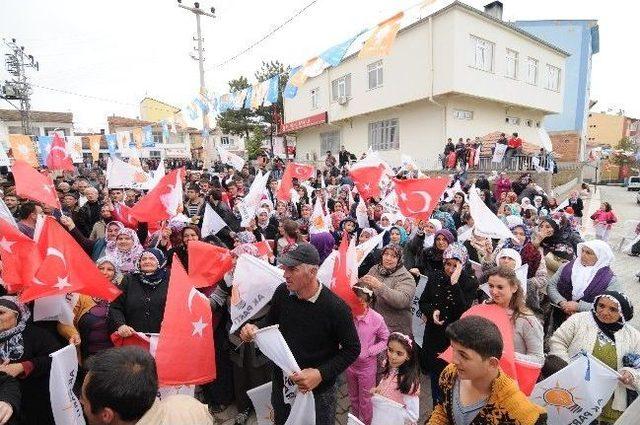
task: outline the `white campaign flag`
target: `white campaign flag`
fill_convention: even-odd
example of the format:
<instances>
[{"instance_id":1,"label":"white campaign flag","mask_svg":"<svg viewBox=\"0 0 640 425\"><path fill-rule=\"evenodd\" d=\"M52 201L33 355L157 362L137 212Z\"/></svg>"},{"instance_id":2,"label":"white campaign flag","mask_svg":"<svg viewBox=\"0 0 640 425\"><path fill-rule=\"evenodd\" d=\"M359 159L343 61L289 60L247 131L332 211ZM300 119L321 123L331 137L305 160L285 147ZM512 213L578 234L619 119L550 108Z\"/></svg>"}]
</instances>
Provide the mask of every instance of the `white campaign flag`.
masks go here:
<instances>
[{"instance_id":1,"label":"white campaign flag","mask_svg":"<svg viewBox=\"0 0 640 425\"><path fill-rule=\"evenodd\" d=\"M498 142L495 146L495 148L492 160L493 163L499 163L503 160L505 153L507 149L507 145L503 144L498 144Z\"/></svg>"},{"instance_id":2,"label":"white campaign flag","mask_svg":"<svg viewBox=\"0 0 640 425\"><path fill-rule=\"evenodd\" d=\"M547 409L548 423L556 425L587 424L597 419L603 407L611 397L618 383L619 374L594 357L590 354L584 352L575 355L569 365L537 384L530 396L531 401Z\"/></svg>"},{"instance_id":3,"label":"white campaign flag","mask_svg":"<svg viewBox=\"0 0 640 425\"><path fill-rule=\"evenodd\" d=\"M405 419L404 406L401 404L378 394L374 394L371 399L373 406L373 415L371 425L405 424Z\"/></svg>"},{"instance_id":4,"label":"white campaign flag","mask_svg":"<svg viewBox=\"0 0 640 425\"><path fill-rule=\"evenodd\" d=\"M242 254L238 259L234 271L232 287L232 292L230 312L232 322L231 333L235 332L243 324L252 317L271 300L276 289L284 280L283 276L284 272L282 269L272 266L265 261L259 259L247 254Z\"/></svg>"},{"instance_id":5,"label":"white campaign flag","mask_svg":"<svg viewBox=\"0 0 640 425\"><path fill-rule=\"evenodd\" d=\"M392 190L387 196L382 199L380 203L383 207L385 211L391 212L395 212L399 210L399 208L397 202L397 196L395 190Z\"/></svg>"},{"instance_id":6,"label":"white campaign flag","mask_svg":"<svg viewBox=\"0 0 640 425\"><path fill-rule=\"evenodd\" d=\"M123 161L117 158L109 158L108 163L106 179L108 188L121 188L144 189L146 188L152 179L142 168Z\"/></svg>"},{"instance_id":7,"label":"white campaign flag","mask_svg":"<svg viewBox=\"0 0 640 425\"><path fill-rule=\"evenodd\" d=\"M386 229L384 231L364 242L356 246L356 251L357 265L360 266L369 253L376 247L379 246L383 239L386 232Z\"/></svg>"},{"instance_id":8,"label":"white campaign flag","mask_svg":"<svg viewBox=\"0 0 640 425\"><path fill-rule=\"evenodd\" d=\"M329 288L331 288L331 285L333 277L333 273L336 261L338 257L338 251L333 250L325 259L318 269L317 276L318 281Z\"/></svg>"},{"instance_id":9,"label":"white campaign flag","mask_svg":"<svg viewBox=\"0 0 640 425\"><path fill-rule=\"evenodd\" d=\"M495 239L513 238L513 234L509 229L504 222L499 219L485 204L480 197L475 186L473 186L469 191L469 200L470 214L474 221L474 227L476 231L487 237Z\"/></svg>"},{"instance_id":10,"label":"white campaign flag","mask_svg":"<svg viewBox=\"0 0 640 425\"><path fill-rule=\"evenodd\" d=\"M419 308L419 302L420 298L426 287L428 279L427 276L421 275L419 279L413 299L411 307L412 319L412 331L416 344L422 348L425 329L425 323L422 319L422 313Z\"/></svg>"},{"instance_id":11,"label":"white campaign flag","mask_svg":"<svg viewBox=\"0 0 640 425\"><path fill-rule=\"evenodd\" d=\"M253 404L256 415L257 425L274 425L274 413L271 401L272 382L269 382L247 391L247 394Z\"/></svg>"},{"instance_id":12,"label":"white campaign flag","mask_svg":"<svg viewBox=\"0 0 640 425\"><path fill-rule=\"evenodd\" d=\"M240 171L244 168L245 160L241 157L228 151L221 146L217 146L217 150L220 157L220 161L224 164L229 164L233 166L236 170Z\"/></svg>"},{"instance_id":13,"label":"white campaign flag","mask_svg":"<svg viewBox=\"0 0 640 425\"><path fill-rule=\"evenodd\" d=\"M569 199L567 198L556 207L553 211L553 212L557 212L563 210L567 207L569 206Z\"/></svg>"},{"instance_id":14,"label":"white campaign flag","mask_svg":"<svg viewBox=\"0 0 640 425\"><path fill-rule=\"evenodd\" d=\"M0 145L0 166L10 167L10 160L3 146Z\"/></svg>"},{"instance_id":15,"label":"white campaign flag","mask_svg":"<svg viewBox=\"0 0 640 425\"><path fill-rule=\"evenodd\" d=\"M366 425L361 421L352 414L350 413L348 413L347 421L347 425Z\"/></svg>"},{"instance_id":16,"label":"white campaign flag","mask_svg":"<svg viewBox=\"0 0 640 425\"><path fill-rule=\"evenodd\" d=\"M74 314L73 310L79 298L79 295L75 293L71 293L64 295L53 295L39 298L34 301L33 314L33 321L57 321L63 324L73 326Z\"/></svg>"},{"instance_id":17,"label":"white campaign flag","mask_svg":"<svg viewBox=\"0 0 640 425\"><path fill-rule=\"evenodd\" d=\"M329 226L330 221L329 217L325 216L322 204L320 201L320 197L317 197L314 204L314 208L310 218L309 230L309 234L325 233L330 231Z\"/></svg>"},{"instance_id":18,"label":"white campaign flag","mask_svg":"<svg viewBox=\"0 0 640 425\"><path fill-rule=\"evenodd\" d=\"M83 162L82 141L81 136L66 136L66 150L71 158L74 164L81 163Z\"/></svg>"},{"instance_id":19,"label":"white campaign flag","mask_svg":"<svg viewBox=\"0 0 640 425\"><path fill-rule=\"evenodd\" d=\"M292 404L291 411L285 425L315 425L315 400L312 391L304 393L300 392L295 384L288 376L301 370L291 351L278 328L278 324L260 329L256 332L255 342L261 352L283 371L284 386L283 393L285 403Z\"/></svg>"},{"instance_id":20,"label":"white campaign flag","mask_svg":"<svg viewBox=\"0 0 640 425\"><path fill-rule=\"evenodd\" d=\"M246 196L243 198L242 202L238 203L238 209L242 218L241 225L243 227L247 227L252 219L255 217L256 210L265 190L270 173L270 172L263 174L260 171L255 177Z\"/></svg>"},{"instance_id":21,"label":"white campaign flag","mask_svg":"<svg viewBox=\"0 0 640 425\"><path fill-rule=\"evenodd\" d=\"M360 196L359 201L356 207L356 217L358 224L358 226L362 229L369 227L369 219L366 205L362 196Z\"/></svg>"},{"instance_id":22,"label":"white campaign flag","mask_svg":"<svg viewBox=\"0 0 640 425\"><path fill-rule=\"evenodd\" d=\"M216 234L223 228L227 225L221 217L216 212L207 201L205 204L205 209L202 224L201 234L203 238L212 234Z\"/></svg>"},{"instance_id":23,"label":"white campaign flag","mask_svg":"<svg viewBox=\"0 0 640 425\"><path fill-rule=\"evenodd\" d=\"M367 153L365 158L358 161L350 166L350 169L353 170L365 167L376 167L382 165L385 171L385 175L390 176L395 176L396 173L393 170L388 164L387 162L382 159L377 151L373 151L371 147Z\"/></svg>"},{"instance_id":24,"label":"white campaign flag","mask_svg":"<svg viewBox=\"0 0 640 425\"><path fill-rule=\"evenodd\" d=\"M148 181L143 187L146 190L150 190L154 189L161 179L166 175L166 171L163 159L161 159L155 171L153 172Z\"/></svg>"},{"instance_id":25,"label":"white campaign flag","mask_svg":"<svg viewBox=\"0 0 640 425\"><path fill-rule=\"evenodd\" d=\"M640 398L638 398L626 408L624 412L618 419L615 423L615 425L637 425L640 421Z\"/></svg>"},{"instance_id":26,"label":"white campaign flag","mask_svg":"<svg viewBox=\"0 0 640 425\"><path fill-rule=\"evenodd\" d=\"M50 357L52 358L49 381L50 399L51 407L56 425L85 425L82 406L72 390L77 377L78 365L77 353L74 345L68 345L63 348L51 354Z\"/></svg>"}]
</instances>

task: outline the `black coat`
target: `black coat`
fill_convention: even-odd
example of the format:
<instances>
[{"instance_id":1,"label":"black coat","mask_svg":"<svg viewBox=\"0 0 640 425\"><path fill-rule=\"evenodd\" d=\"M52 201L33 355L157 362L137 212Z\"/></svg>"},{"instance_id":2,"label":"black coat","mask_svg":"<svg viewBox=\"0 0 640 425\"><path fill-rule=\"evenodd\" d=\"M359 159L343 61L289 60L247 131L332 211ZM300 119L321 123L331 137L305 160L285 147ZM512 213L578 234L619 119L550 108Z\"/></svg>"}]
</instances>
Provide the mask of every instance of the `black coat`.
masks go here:
<instances>
[{"instance_id":1,"label":"black coat","mask_svg":"<svg viewBox=\"0 0 640 425\"><path fill-rule=\"evenodd\" d=\"M127 325L131 327L136 331L147 333L159 333L161 324L164 314L166 302L168 286L168 277L156 286L147 285L142 282L139 274L126 274L123 279L119 288L123 293L111 303L109 307L109 324L110 332L114 332L122 325Z\"/></svg>"},{"instance_id":2,"label":"black coat","mask_svg":"<svg viewBox=\"0 0 640 425\"><path fill-rule=\"evenodd\" d=\"M20 359L12 360L11 363L17 363L28 361L32 362L33 368L27 377L18 380L20 386L21 400L20 419L19 423L24 424L51 425L55 424L50 404L49 383L49 377L51 366L51 359L49 355L62 347L52 334L32 324L28 324L22 333L23 339L24 353Z\"/></svg>"},{"instance_id":3,"label":"black coat","mask_svg":"<svg viewBox=\"0 0 640 425\"><path fill-rule=\"evenodd\" d=\"M90 235L94 225L97 222L101 219L100 210L101 212L102 204L99 202L86 202L79 210L76 216L76 220L75 224L84 236L88 238Z\"/></svg>"},{"instance_id":4,"label":"black coat","mask_svg":"<svg viewBox=\"0 0 640 425\"><path fill-rule=\"evenodd\" d=\"M572 198L569 198L568 202L570 207L573 209L575 217L579 218L583 217L583 212L584 206L583 202L581 198L577 198L575 202L570 199Z\"/></svg>"},{"instance_id":5,"label":"black coat","mask_svg":"<svg viewBox=\"0 0 640 425\"><path fill-rule=\"evenodd\" d=\"M6 425L15 425L19 423L18 419L20 415L21 399L20 383L14 378L4 372L0 372L0 401L5 402L11 405L13 409L13 413Z\"/></svg>"},{"instance_id":6,"label":"black coat","mask_svg":"<svg viewBox=\"0 0 640 425\"><path fill-rule=\"evenodd\" d=\"M428 281L419 301L419 309L426 317L425 331L423 349L423 358L426 364L432 367L438 354L444 351L450 343L445 335L446 327L460 318L463 313L470 307L476 295L478 283L473 271L467 266L462 272L457 284L452 285L450 278L441 270L434 270L428 274ZM435 310L440 310L440 320L444 321L444 325L436 325L433 320L433 314Z\"/></svg>"}]
</instances>

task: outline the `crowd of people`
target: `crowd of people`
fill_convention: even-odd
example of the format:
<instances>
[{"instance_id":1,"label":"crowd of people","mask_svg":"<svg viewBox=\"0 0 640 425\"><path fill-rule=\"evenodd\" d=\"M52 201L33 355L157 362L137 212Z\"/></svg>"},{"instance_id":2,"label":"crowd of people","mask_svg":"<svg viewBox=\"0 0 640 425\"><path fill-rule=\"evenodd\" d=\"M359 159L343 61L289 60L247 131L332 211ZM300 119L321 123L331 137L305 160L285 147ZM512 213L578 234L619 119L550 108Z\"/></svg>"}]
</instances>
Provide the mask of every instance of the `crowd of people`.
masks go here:
<instances>
[{"instance_id":1,"label":"crowd of people","mask_svg":"<svg viewBox=\"0 0 640 425\"><path fill-rule=\"evenodd\" d=\"M0 298L0 423L53 425L49 391L50 354L66 344L77 345L81 367L77 389L89 424L179 424L213 423L212 415L236 404L236 424L245 424L254 409L246 391L271 381L274 424L284 424L291 410L282 393L289 379L303 392L314 392L317 425L335 424L337 384L345 376L352 414L367 425L373 420L372 394L379 394L404 406L404 424L419 423L421 383L429 379L433 406L427 424L546 424L546 410L530 401L498 366L505 345L499 328L486 318L462 315L476 304L494 304L509 315L516 357L541 365L546 377L564 367L575 353L585 350L621 374L618 386L597 420L613 424L631 401L627 391L640 389L640 333L628 323L634 310L611 266L614 255L607 241L616 217L607 201L592 216L598 239L584 241L580 231L590 193L588 185L572 192L564 205L546 194L526 172L513 181L504 171L493 181L483 175L472 181L452 181L428 221L409 218L382 202L390 187L384 186L381 197L366 200L366 226L357 217L359 197L348 169L352 157L342 149L337 158L328 154L325 166L306 182L294 179L291 200L278 199L277 189L286 163L264 157L240 170L219 162L210 170L190 169L186 174L182 212L190 222L170 220L157 229L144 222L131 225L122 215L122 206L132 207L145 194L135 189L108 188L102 167L84 168L54 176L55 185L63 209L57 210L17 197L11 173L2 181L2 198L24 234L33 239L37 221L44 215L53 216L66 228L107 279L117 285L123 294L111 302L81 294L75 305L73 325L33 320L33 303L25 304L7 290ZM153 357L139 348L113 348L112 334L126 339L135 333L160 333L174 254L188 272L189 243L200 240L229 250L235 259L244 254L262 258L284 270L284 281L266 307L255 313L239 331L230 333L233 269L221 280L199 290L209 298L214 317L216 380L197 389L197 401L185 395L157 401L158 382ZM346 302L318 279L318 269L345 237L363 243L384 232L382 242L362 259L353 289L363 313L354 315ZM258 328L277 324L302 371L287 377L258 349L254 339ZM513 238L493 239L477 231L468 201L471 190L477 190L483 202L512 231ZM244 227L238 208L259 171L273 171L253 219ZM473 164L479 146L460 142L446 146L454 164ZM425 329L423 335L414 335L412 306L418 282L424 276L428 283L417 304ZM211 207L227 224L217 233L201 234L206 206ZM330 231L314 232L311 215L317 198L330 222ZM273 252L264 257L254 243L268 240ZM413 177L412 172L396 168L398 180ZM451 345L451 364L438 356ZM528 267L524 283L516 272L525 263Z\"/></svg>"}]
</instances>

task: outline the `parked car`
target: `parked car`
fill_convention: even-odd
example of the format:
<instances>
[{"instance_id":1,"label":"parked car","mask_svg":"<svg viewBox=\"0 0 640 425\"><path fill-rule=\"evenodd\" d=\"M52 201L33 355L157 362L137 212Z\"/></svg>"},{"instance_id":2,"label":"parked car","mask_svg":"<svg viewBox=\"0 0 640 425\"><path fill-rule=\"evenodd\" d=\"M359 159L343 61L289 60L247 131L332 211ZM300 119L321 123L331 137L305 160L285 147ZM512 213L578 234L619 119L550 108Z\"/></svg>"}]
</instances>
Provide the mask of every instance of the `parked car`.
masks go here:
<instances>
[{"instance_id":1,"label":"parked car","mask_svg":"<svg viewBox=\"0 0 640 425\"><path fill-rule=\"evenodd\" d=\"M627 190L630 191L636 191L640 190L640 176L632 176L628 178L627 186Z\"/></svg>"}]
</instances>

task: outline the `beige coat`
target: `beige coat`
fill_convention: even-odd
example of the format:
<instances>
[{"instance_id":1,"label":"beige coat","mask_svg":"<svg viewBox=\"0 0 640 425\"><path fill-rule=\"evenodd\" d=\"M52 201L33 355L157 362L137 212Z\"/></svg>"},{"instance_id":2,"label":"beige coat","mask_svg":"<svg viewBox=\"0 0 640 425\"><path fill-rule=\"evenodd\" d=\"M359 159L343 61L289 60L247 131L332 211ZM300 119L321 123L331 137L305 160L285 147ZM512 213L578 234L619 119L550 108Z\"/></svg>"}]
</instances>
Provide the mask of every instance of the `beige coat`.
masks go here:
<instances>
[{"instance_id":1,"label":"beige coat","mask_svg":"<svg viewBox=\"0 0 640 425\"><path fill-rule=\"evenodd\" d=\"M550 355L555 355L568 362L573 356L584 350L588 353L592 353L596 342L599 329L593 317L591 312L580 312L572 315L557 329L549 341ZM618 372L627 371L631 373L634 378L632 386L627 387L636 391L640 390L640 371L632 368L622 367L622 357L629 353L640 353L640 332L631 325L627 324L615 334L615 340L618 368ZM624 384L619 383L614 392L612 408L619 411L624 411L627 406L627 397Z\"/></svg>"},{"instance_id":2,"label":"beige coat","mask_svg":"<svg viewBox=\"0 0 640 425\"><path fill-rule=\"evenodd\" d=\"M384 285L374 291L376 299L373 309L382 315L390 332L401 332L407 335L412 335L412 324L411 305L416 289L415 280L405 267L401 267L389 276L383 276L379 273L377 264L369 270L368 274L380 280Z\"/></svg>"},{"instance_id":3,"label":"beige coat","mask_svg":"<svg viewBox=\"0 0 640 425\"><path fill-rule=\"evenodd\" d=\"M161 401L157 399L154 404L136 424L137 425L213 425L213 418L209 412L207 406L201 403L191 396L177 394L179 395L172 395Z\"/></svg>"}]
</instances>

